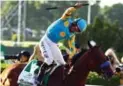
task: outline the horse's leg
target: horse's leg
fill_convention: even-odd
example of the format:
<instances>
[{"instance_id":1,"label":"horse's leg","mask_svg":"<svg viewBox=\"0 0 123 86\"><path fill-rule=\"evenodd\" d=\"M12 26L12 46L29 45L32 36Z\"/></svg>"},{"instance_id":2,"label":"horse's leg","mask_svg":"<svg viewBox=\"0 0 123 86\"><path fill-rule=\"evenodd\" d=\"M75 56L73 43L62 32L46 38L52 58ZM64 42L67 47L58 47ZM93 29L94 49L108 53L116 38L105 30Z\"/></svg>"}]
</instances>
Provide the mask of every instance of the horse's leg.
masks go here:
<instances>
[{"instance_id":1,"label":"horse's leg","mask_svg":"<svg viewBox=\"0 0 123 86\"><path fill-rule=\"evenodd\" d=\"M3 83L3 86L12 86L11 83L11 79L6 78Z\"/></svg>"},{"instance_id":2,"label":"horse's leg","mask_svg":"<svg viewBox=\"0 0 123 86\"><path fill-rule=\"evenodd\" d=\"M1 74L0 77L0 86L12 86L10 84L12 83L10 83L11 79L9 79L7 75Z\"/></svg>"}]
</instances>

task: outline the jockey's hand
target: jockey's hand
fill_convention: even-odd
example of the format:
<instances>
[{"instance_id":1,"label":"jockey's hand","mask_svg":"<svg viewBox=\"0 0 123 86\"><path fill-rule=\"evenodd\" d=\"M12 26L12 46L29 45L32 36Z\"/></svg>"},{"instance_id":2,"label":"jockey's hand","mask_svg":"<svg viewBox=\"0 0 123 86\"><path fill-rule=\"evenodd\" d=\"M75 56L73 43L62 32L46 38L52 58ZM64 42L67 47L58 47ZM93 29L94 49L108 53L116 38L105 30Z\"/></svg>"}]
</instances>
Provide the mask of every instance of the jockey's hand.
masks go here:
<instances>
[{"instance_id":1,"label":"jockey's hand","mask_svg":"<svg viewBox=\"0 0 123 86\"><path fill-rule=\"evenodd\" d=\"M82 3L77 3L73 6L76 8L78 8L82 7Z\"/></svg>"}]
</instances>

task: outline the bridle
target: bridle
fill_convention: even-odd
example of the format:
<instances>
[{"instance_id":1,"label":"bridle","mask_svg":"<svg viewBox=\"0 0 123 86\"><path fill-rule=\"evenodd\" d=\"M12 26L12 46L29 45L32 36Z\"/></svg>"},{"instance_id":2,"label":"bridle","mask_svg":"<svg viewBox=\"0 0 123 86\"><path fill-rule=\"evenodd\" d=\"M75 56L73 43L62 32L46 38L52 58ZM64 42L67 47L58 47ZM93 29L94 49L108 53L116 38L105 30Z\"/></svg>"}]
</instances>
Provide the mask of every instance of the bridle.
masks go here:
<instances>
[{"instance_id":1,"label":"bridle","mask_svg":"<svg viewBox=\"0 0 123 86\"><path fill-rule=\"evenodd\" d=\"M114 74L112 70L109 68L111 68L111 64L109 60L107 59L105 59L103 63L99 64L101 65L96 68L97 70L100 69L101 70L101 74L103 77L108 79L110 77Z\"/></svg>"}]
</instances>

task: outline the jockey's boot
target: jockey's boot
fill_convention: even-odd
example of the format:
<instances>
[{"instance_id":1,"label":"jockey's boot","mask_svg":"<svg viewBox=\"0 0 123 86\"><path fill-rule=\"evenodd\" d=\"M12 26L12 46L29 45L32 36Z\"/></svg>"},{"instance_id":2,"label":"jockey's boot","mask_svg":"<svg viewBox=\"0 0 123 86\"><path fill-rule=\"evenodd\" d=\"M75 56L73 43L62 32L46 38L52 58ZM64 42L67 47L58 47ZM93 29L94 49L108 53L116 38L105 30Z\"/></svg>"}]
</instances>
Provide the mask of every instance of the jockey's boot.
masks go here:
<instances>
[{"instance_id":1,"label":"jockey's boot","mask_svg":"<svg viewBox=\"0 0 123 86\"><path fill-rule=\"evenodd\" d=\"M55 68L56 65L53 60L53 63L50 65L45 64L47 63L43 63L39 61L37 65L41 65L39 66L41 67L39 72L38 75L37 82L38 86L42 86L42 82L44 81L42 81L45 75L45 74L50 73L52 73L54 68Z\"/></svg>"},{"instance_id":2,"label":"jockey's boot","mask_svg":"<svg viewBox=\"0 0 123 86\"><path fill-rule=\"evenodd\" d=\"M45 75L45 71L48 69L48 65L45 63L41 63L41 66L40 71L38 75L37 82L38 85L39 83L39 86L42 84L42 81ZM40 63L39 64L40 66Z\"/></svg>"}]
</instances>

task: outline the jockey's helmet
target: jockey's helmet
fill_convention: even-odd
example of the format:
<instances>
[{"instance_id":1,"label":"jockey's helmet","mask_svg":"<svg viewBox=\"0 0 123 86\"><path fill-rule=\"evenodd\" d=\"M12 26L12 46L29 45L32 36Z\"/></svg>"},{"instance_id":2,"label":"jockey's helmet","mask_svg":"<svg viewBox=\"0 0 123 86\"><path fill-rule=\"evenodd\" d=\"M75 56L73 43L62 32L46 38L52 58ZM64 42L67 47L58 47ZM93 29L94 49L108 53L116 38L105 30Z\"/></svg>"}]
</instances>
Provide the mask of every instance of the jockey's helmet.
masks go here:
<instances>
[{"instance_id":1,"label":"jockey's helmet","mask_svg":"<svg viewBox=\"0 0 123 86\"><path fill-rule=\"evenodd\" d=\"M21 51L21 54L27 57L28 59L30 57L30 53L27 51L23 51L25 50Z\"/></svg>"},{"instance_id":2,"label":"jockey's helmet","mask_svg":"<svg viewBox=\"0 0 123 86\"><path fill-rule=\"evenodd\" d=\"M80 18L76 19L75 21L80 31L81 32L85 30L87 26L87 24L85 20Z\"/></svg>"},{"instance_id":3,"label":"jockey's helmet","mask_svg":"<svg viewBox=\"0 0 123 86\"><path fill-rule=\"evenodd\" d=\"M17 53L18 59L20 59L22 55L28 58L27 59L31 58L30 57L30 53L28 51L22 50L18 55Z\"/></svg>"}]
</instances>

